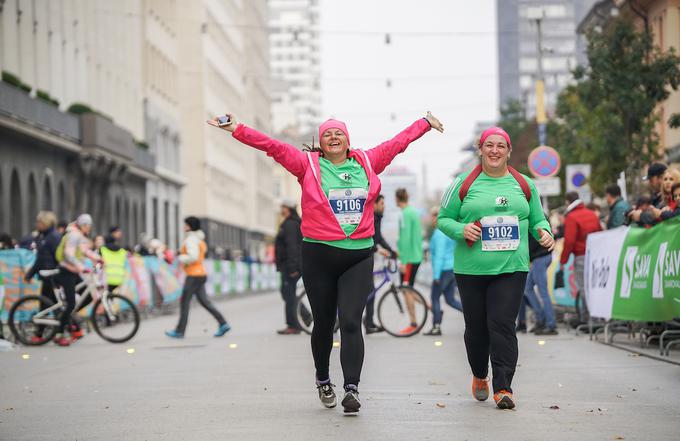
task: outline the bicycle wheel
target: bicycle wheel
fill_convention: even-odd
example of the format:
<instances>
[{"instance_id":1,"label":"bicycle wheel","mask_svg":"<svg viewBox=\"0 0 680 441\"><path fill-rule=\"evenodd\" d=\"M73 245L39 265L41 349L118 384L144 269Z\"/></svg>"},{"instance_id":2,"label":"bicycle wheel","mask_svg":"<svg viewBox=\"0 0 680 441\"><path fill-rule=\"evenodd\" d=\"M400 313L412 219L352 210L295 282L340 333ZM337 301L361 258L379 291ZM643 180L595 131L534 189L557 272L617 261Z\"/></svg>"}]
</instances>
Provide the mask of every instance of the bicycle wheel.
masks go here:
<instances>
[{"instance_id":1,"label":"bicycle wheel","mask_svg":"<svg viewBox=\"0 0 680 441\"><path fill-rule=\"evenodd\" d=\"M311 335L313 327L313 317L311 307L305 290L302 288L296 299L296 318L301 329L307 334ZM339 321L336 316L334 328L334 332L337 332L339 328Z\"/></svg>"},{"instance_id":2,"label":"bicycle wheel","mask_svg":"<svg viewBox=\"0 0 680 441\"><path fill-rule=\"evenodd\" d=\"M92 308L90 317L93 327L98 335L107 341L114 343L122 343L127 341L134 337L139 328L140 322L140 315L135 305L127 297L117 294L109 294L96 301ZM102 302L106 300L106 305Z\"/></svg>"},{"instance_id":3,"label":"bicycle wheel","mask_svg":"<svg viewBox=\"0 0 680 441\"><path fill-rule=\"evenodd\" d=\"M415 335L420 332L427 320L428 314L428 306L423 296L414 288L401 286L399 287L392 286L379 300L377 312L380 323L387 333L396 337L409 337ZM410 308L413 315L413 321L409 311ZM412 327L413 322L416 326Z\"/></svg>"},{"instance_id":4,"label":"bicycle wheel","mask_svg":"<svg viewBox=\"0 0 680 441\"><path fill-rule=\"evenodd\" d=\"M13 304L10 310L8 321L9 327L16 340L25 345L35 346L44 344L52 340L59 328L59 321L61 309L57 309L45 313L38 318L34 317L39 313L51 307L55 304L51 299L43 296L32 295L21 298ZM33 337L41 337L41 339L33 339ZM38 324L33 320L39 320Z\"/></svg>"}]
</instances>

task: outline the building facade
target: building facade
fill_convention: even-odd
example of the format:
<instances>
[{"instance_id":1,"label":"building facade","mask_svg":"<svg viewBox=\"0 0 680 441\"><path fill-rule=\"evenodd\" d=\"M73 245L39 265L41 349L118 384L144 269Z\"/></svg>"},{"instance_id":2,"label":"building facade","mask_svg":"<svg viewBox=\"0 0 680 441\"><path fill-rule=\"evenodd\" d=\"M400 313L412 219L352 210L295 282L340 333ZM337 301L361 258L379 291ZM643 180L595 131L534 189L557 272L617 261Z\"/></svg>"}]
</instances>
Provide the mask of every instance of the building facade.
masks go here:
<instances>
[{"instance_id":1,"label":"building facade","mask_svg":"<svg viewBox=\"0 0 680 441\"><path fill-rule=\"evenodd\" d=\"M271 134L271 116L269 88L269 56L267 34L267 5L265 0L226 2L203 0L199 2L179 2L179 12L183 19L179 23L179 49L182 66L180 70L180 91L181 135L183 144L187 146L181 152L181 171L189 179L183 195L184 212L202 218L211 249L214 254L231 256L235 252L262 256L267 238L274 235L278 202L274 195L275 185L273 168L278 167L270 158L258 151L242 145L225 132L205 124L206 119L225 113L233 113L238 120Z\"/></svg>"},{"instance_id":2,"label":"building facade","mask_svg":"<svg viewBox=\"0 0 680 441\"><path fill-rule=\"evenodd\" d=\"M321 113L319 11L319 0L268 0L271 15L269 22L271 30L270 38L271 71L273 79L272 100L273 127L276 132L283 132L295 137L305 137L305 142L310 142L322 118Z\"/></svg>"},{"instance_id":3,"label":"building facade","mask_svg":"<svg viewBox=\"0 0 680 441\"><path fill-rule=\"evenodd\" d=\"M1 197L2 211L0 229L9 231L15 238L29 232L39 209L53 209L63 221L72 219L80 212L92 212L97 233L106 233L111 225L120 225L126 234L125 244L132 245L146 222L146 182L154 178L155 158L143 148L144 124L142 100L140 2L128 0L119 2L93 1L44 1L6 0L0 3L0 67L4 81L0 86L0 127ZM64 111L75 108L81 116Z\"/></svg>"},{"instance_id":4,"label":"building facade","mask_svg":"<svg viewBox=\"0 0 680 441\"><path fill-rule=\"evenodd\" d=\"M523 103L529 117L536 115L536 101L535 84L538 77L539 46L538 42L539 34L536 19L541 18L541 53L545 84L545 106L549 115L554 111L559 93L572 79L571 71L580 63L585 62L583 41L576 31L579 22L596 0L497 0L497 16L499 79L499 101L501 106L511 100L517 100Z\"/></svg>"}]
</instances>

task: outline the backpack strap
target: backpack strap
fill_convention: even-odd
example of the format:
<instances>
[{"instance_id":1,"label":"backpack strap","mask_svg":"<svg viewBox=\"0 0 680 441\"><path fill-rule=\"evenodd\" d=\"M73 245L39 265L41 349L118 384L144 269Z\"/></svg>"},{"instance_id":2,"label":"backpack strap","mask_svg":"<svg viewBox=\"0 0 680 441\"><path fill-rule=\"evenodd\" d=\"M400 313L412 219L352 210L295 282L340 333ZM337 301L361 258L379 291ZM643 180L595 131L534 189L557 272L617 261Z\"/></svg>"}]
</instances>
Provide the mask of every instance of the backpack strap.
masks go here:
<instances>
[{"instance_id":1,"label":"backpack strap","mask_svg":"<svg viewBox=\"0 0 680 441\"><path fill-rule=\"evenodd\" d=\"M507 167L509 171L518 183L520 186L528 202L530 202L532 195L531 190L527 181L517 170L510 166Z\"/></svg>"},{"instance_id":2,"label":"backpack strap","mask_svg":"<svg viewBox=\"0 0 680 441\"><path fill-rule=\"evenodd\" d=\"M459 198L462 203L467 194L472 184L479 176L482 172L482 166L478 164L466 178L463 182L459 190Z\"/></svg>"},{"instance_id":3,"label":"backpack strap","mask_svg":"<svg viewBox=\"0 0 680 441\"><path fill-rule=\"evenodd\" d=\"M482 172L482 165L477 165L463 182L459 191L459 197L462 202L466 196L472 184L479 176ZM527 181L517 170L510 166L508 166L508 170L518 183L528 201L530 202L532 195L531 190Z\"/></svg>"}]
</instances>

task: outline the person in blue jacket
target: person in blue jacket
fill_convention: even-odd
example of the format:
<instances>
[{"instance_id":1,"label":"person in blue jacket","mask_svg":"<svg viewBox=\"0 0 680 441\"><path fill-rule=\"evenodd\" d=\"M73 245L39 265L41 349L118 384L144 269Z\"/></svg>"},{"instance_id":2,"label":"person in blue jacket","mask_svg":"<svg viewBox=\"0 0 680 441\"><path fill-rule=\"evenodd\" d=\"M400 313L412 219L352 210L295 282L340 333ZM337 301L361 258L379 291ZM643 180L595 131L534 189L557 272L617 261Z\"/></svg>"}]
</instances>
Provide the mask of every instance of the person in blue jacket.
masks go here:
<instances>
[{"instance_id":1,"label":"person in blue jacket","mask_svg":"<svg viewBox=\"0 0 680 441\"><path fill-rule=\"evenodd\" d=\"M430 241L430 253L432 268L433 278L431 290L431 297L433 320L433 324L432 329L423 335L437 336L441 335L441 323L443 314L440 303L440 298L443 292L446 303L458 311L462 311L462 304L455 298L456 282L453 269L454 267L454 256L455 242L436 227L439 209L435 207L432 211L433 232Z\"/></svg>"}]
</instances>

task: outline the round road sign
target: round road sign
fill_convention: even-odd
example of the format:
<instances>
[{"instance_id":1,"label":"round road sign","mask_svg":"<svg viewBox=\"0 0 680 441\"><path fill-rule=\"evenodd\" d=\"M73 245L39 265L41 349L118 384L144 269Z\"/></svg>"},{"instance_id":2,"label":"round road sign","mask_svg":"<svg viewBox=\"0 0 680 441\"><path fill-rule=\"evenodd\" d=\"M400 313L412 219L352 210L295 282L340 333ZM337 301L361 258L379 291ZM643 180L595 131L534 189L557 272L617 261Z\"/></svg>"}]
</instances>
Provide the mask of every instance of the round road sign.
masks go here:
<instances>
[{"instance_id":1,"label":"round road sign","mask_svg":"<svg viewBox=\"0 0 680 441\"><path fill-rule=\"evenodd\" d=\"M555 176L559 172L561 164L560 156L556 150L551 147L545 146L539 146L530 153L528 160L528 167L531 173L537 178L543 178Z\"/></svg>"}]
</instances>

